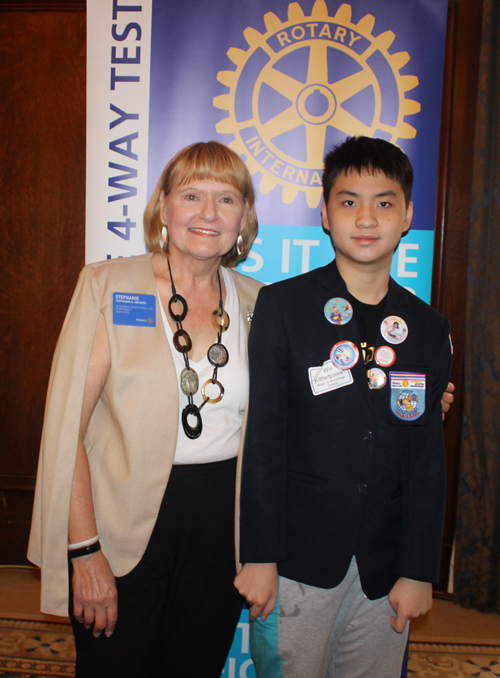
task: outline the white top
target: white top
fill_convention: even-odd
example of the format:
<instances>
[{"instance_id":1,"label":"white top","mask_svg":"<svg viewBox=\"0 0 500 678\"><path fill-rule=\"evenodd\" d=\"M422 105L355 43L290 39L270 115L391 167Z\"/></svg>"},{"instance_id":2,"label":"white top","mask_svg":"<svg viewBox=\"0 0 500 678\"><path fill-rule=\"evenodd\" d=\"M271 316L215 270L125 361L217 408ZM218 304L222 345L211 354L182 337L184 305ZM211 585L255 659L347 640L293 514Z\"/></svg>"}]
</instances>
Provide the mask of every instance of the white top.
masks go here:
<instances>
[{"instance_id":1,"label":"white top","mask_svg":"<svg viewBox=\"0 0 500 678\"><path fill-rule=\"evenodd\" d=\"M245 331L241 315L239 299L234 281L229 271L221 267L226 288L226 300L223 308L229 314L230 322L228 330L222 334L222 342L229 352L229 362L223 367L218 369L218 380L224 388L225 393L221 401L215 404L207 403L201 411L203 429L199 438L192 440L185 435L181 419L182 411L188 403L187 396L180 390L180 374L185 366L183 355L174 348L173 341L173 333L160 300L160 309L176 370L179 387L179 415L177 445L173 464L187 464L206 463L225 460L237 456L242 422L249 391L248 360ZM198 362L190 361L190 367L197 372L199 381L199 390L193 397L194 404L200 406L203 401L201 394L201 386L212 377L214 368L205 356ZM209 385L207 389L207 395L217 397L219 390L217 386ZM196 420L189 418L189 422L194 425ZM214 344L217 337L214 330Z\"/></svg>"}]
</instances>

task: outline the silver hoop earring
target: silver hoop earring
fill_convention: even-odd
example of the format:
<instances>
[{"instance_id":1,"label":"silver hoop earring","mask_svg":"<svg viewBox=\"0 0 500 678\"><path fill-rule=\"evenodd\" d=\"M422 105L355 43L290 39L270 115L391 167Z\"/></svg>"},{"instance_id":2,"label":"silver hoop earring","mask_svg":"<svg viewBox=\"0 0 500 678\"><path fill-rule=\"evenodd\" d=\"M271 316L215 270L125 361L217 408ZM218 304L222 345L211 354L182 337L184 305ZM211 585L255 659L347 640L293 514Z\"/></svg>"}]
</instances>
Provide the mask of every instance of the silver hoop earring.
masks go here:
<instances>
[{"instance_id":1,"label":"silver hoop earring","mask_svg":"<svg viewBox=\"0 0 500 678\"><path fill-rule=\"evenodd\" d=\"M242 253L244 248L244 243L243 238L241 234L241 230L240 229L236 242L236 248L238 256L241 256Z\"/></svg>"},{"instance_id":2,"label":"silver hoop earring","mask_svg":"<svg viewBox=\"0 0 500 678\"><path fill-rule=\"evenodd\" d=\"M163 250L167 250L169 242L169 236L168 231L166 225L163 225L162 230L161 228L160 246Z\"/></svg>"}]
</instances>

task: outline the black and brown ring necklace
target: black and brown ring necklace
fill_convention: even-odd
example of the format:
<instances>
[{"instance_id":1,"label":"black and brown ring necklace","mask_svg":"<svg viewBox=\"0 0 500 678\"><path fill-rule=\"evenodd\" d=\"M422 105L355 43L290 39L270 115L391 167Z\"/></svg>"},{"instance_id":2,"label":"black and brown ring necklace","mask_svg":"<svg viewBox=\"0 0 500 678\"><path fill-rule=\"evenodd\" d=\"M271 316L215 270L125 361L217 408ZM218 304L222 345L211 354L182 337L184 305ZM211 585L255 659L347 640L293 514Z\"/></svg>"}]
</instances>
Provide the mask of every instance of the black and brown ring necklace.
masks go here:
<instances>
[{"instance_id":1,"label":"black and brown ring necklace","mask_svg":"<svg viewBox=\"0 0 500 678\"><path fill-rule=\"evenodd\" d=\"M227 349L221 342L222 333L228 329L230 321L227 312L223 309L222 290L219 268L217 272L219 291L219 306L211 313L211 322L217 333L217 342L210 346L207 352L208 361L214 368L212 378L207 380L202 386L201 391L203 402L199 407L193 403L193 396L198 390L199 384L198 375L190 365L188 354L192 347L192 342L190 336L182 327L182 323L188 312L187 301L177 293L173 279L169 260L167 256L167 261L171 282L172 296L168 303L169 315L177 325L177 330L174 334L173 341L175 349L183 355L185 364L180 376L180 385L182 392L188 397L188 404L184 407L181 417L183 429L188 438L195 439L201 435L203 427L201 415L201 410L207 402L213 404L220 402L224 394L224 388L217 378L218 368L226 365L230 357ZM219 389L218 397L210 398L206 393L206 389L209 384L215 384ZM196 418L196 426L191 426L187 420L190 415ZM174 313L173 304L178 304L181 308L181 313Z\"/></svg>"}]
</instances>

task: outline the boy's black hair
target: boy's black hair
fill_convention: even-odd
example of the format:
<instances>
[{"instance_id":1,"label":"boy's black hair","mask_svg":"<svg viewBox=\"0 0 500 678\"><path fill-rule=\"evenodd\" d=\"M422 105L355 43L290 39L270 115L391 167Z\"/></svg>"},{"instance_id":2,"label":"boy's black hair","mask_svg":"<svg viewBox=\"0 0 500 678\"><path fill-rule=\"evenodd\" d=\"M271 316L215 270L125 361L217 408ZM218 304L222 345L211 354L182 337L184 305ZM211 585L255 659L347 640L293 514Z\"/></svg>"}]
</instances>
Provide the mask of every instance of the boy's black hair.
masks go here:
<instances>
[{"instance_id":1,"label":"boy's black hair","mask_svg":"<svg viewBox=\"0 0 500 678\"><path fill-rule=\"evenodd\" d=\"M404 193L407 208L410 201L414 175L412 166L406 154L396 146L384 140L362 136L349 137L342 143L332 148L325 157L322 179L324 198L327 205L331 188L339 174L354 172L358 174L365 172L372 174L378 171L382 172L389 178L399 183Z\"/></svg>"}]
</instances>

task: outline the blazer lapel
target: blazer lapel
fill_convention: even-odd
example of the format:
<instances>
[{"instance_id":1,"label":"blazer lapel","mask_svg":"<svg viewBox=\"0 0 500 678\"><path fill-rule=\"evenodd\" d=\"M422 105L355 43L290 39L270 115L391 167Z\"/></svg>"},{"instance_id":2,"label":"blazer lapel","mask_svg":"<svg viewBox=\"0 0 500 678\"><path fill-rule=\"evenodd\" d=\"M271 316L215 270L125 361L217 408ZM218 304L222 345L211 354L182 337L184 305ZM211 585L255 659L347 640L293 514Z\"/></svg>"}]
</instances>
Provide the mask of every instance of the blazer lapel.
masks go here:
<instances>
[{"instance_id":1,"label":"blazer lapel","mask_svg":"<svg viewBox=\"0 0 500 678\"><path fill-rule=\"evenodd\" d=\"M350 321L342 325L331 325L335 329L336 339L332 346L338 342L345 341L349 341L355 344L359 352L359 357L358 361L351 371L355 387L359 388L369 407L373 407L369 395L369 390L368 383L361 345L361 340L358 323L357 324L355 313ZM321 281L322 286L331 291L331 297L338 297L348 300L349 294L346 285L337 268L335 260L323 269L323 273Z\"/></svg>"},{"instance_id":2,"label":"blazer lapel","mask_svg":"<svg viewBox=\"0 0 500 678\"><path fill-rule=\"evenodd\" d=\"M152 265L153 252L148 255L148 265L141 269L141 275L146 294L154 294L156 301L156 327L154 328L155 340L151 334L143 337L146 342L151 335L152 343L160 346L160 353L154 352L153 355L157 355L158 367L156 376L151 376L155 383L150 385L154 392L158 394L158 398L161 403L161 414L159 418L158 431L161 427L161 437L164 441L164 453L170 464L173 463L177 441L177 433L179 414L179 390L175 365L163 321L160 305L161 304ZM141 350L149 350L142 343ZM155 347L151 346L152 352Z\"/></svg>"},{"instance_id":3,"label":"blazer lapel","mask_svg":"<svg viewBox=\"0 0 500 678\"><path fill-rule=\"evenodd\" d=\"M228 269L233 277L237 289L240 306L241 315L247 338L251 327L251 323L257 297L258 291L263 284L253 279L238 273L232 269Z\"/></svg>"}]
</instances>

